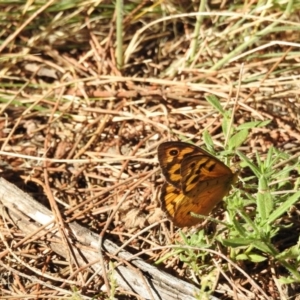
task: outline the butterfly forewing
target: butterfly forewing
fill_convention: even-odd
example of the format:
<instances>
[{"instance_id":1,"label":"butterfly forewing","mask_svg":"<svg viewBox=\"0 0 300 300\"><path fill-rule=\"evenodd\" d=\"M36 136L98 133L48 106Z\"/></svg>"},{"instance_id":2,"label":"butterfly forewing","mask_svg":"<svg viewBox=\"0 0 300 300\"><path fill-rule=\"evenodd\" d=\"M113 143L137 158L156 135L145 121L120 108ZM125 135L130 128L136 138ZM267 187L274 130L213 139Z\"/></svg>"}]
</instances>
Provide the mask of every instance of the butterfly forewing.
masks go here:
<instances>
[{"instance_id":1,"label":"butterfly forewing","mask_svg":"<svg viewBox=\"0 0 300 300\"><path fill-rule=\"evenodd\" d=\"M203 155L195 155L191 157L186 157L183 161L181 166L182 188L183 193L191 197L195 189L200 190L196 187L201 183L201 187L204 186L211 188L215 185L226 182L231 181L233 174L231 170L224 164L219 160L211 156Z\"/></svg>"},{"instance_id":2,"label":"butterfly forewing","mask_svg":"<svg viewBox=\"0 0 300 300\"><path fill-rule=\"evenodd\" d=\"M185 158L201 153L208 155L208 153L196 146L187 143L179 142L166 142L158 145L158 158L162 171L163 175L165 176L166 180L177 188L181 189L181 168L182 162Z\"/></svg>"}]
</instances>

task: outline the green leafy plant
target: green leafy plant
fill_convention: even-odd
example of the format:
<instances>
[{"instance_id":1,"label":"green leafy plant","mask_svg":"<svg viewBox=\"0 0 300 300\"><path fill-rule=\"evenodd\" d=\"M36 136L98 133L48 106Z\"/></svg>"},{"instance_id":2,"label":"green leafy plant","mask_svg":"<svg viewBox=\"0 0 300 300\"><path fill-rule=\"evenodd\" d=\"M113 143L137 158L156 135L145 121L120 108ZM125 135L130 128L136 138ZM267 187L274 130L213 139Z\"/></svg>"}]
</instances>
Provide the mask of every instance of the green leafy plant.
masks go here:
<instances>
[{"instance_id":1,"label":"green leafy plant","mask_svg":"<svg viewBox=\"0 0 300 300\"><path fill-rule=\"evenodd\" d=\"M297 188L297 181L293 182L289 174L295 170L299 170L299 163L297 159L290 161L290 156L271 147L264 158L258 153L251 159L236 149L245 142L249 134L249 130L260 127L266 127L270 121L252 121L236 127L232 126L231 117L232 111L223 109L216 97L208 97L207 99L210 103L222 116L222 129L224 136L228 136L228 142L225 150L220 154L227 156L235 151L240 159L240 165L244 171L241 179L242 187L233 189L233 193L226 198L227 208L227 220L219 223L220 225L216 234L211 238L202 231L192 234L188 237L182 235L185 245L196 247L201 247L202 250L187 249L180 246L174 250L173 255L178 255L179 259L190 266L194 273L202 276L206 266L205 260L208 254L205 249L213 249L216 245L215 240L219 241L221 245L227 248L233 262L246 261L257 264L271 261L284 267L291 276L281 277L283 283L300 282L300 274L297 269L298 263L300 258L299 241L287 247L283 251L278 248L276 244L279 234L290 229L293 223L282 222L284 216L288 216L290 209L300 200L300 191L292 188L294 184ZM204 131L203 139L209 152L214 152L214 142L208 131Z\"/></svg>"}]
</instances>

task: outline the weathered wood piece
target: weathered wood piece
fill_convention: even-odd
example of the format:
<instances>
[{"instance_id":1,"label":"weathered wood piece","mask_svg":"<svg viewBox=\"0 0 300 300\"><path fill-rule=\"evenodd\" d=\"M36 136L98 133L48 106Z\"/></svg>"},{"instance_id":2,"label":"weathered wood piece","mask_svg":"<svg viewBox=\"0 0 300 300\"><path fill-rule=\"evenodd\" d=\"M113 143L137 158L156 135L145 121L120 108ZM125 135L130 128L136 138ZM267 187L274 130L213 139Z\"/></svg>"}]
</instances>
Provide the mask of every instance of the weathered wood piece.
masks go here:
<instances>
[{"instance_id":1,"label":"weathered wood piece","mask_svg":"<svg viewBox=\"0 0 300 300\"><path fill-rule=\"evenodd\" d=\"M145 299L159 299L170 300L177 299L192 300L196 299L197 288L191 284L178 279L138 258L131 259L132 254L126 251L122 250L116 255L124 260L130 262L131 266L123 265L116 265L114 276L119 286L126 290L136 293L141 297ZM6 211L20 229L29 234L33 232L43 225L48 224L54 219L52 212L30 196L9 182L0 177L0 200ZM76 223L75 222L67 224L71 232L69 236L74 246L73 250L77 260L81 267L85 266L88 263L95 261L99 258L98 248L99 236ZM116 253L118 246L107 239L103 240L103 254L108 253L112 254ZM67 257L67 249L64 250L63 243L52 243L51 246L53 250L63 257ZM101 270L100 262L98 262L89 267L95 272ZM60 239L59 233L55 228L54 235ZM47 227L53 227L53 224Z\"/></svg>"}]
</instances>

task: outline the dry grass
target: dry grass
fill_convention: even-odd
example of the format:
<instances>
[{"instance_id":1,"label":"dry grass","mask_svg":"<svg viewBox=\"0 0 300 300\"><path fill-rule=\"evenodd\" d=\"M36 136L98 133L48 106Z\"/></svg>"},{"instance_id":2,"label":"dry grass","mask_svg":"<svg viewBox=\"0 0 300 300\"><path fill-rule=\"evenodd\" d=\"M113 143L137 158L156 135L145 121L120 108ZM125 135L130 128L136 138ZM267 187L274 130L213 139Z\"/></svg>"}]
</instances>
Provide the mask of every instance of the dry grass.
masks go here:
<instances>
[{"instance_id":1,"label":"dry grass","mask_svg":"<svg viewBox=\"0 0 300 300\"><path fill-rule=\"evenodd\" d=\"M208 7L194 7L188 2L125 2L123 20L110 2L48 2L44 8L35 2L23 6L8 2L1 5L1 65L0 76L1 120L1 175L52 209L61 229L74 220L97 233L101 233L121 246L133 236L126 248L132 252L146 251L141 258L153 263L162 258L160 267L200 287L201 296L214 295L222 299L272 299L296 299L299 292L298 264L300 252L298 248L299 227L299 183L300 109L299 90L300 80L299 23L298 9L289 2L269 6L256 3L235 5L216 1ZM203 230L184 229L182 235L165 219L158 200L158 192L163 180L157 164L156 148L163 140L187 140L208 148L224 157L230 155L241 168L241 182L227 201L227 206L215 213L216 218L227 222L227 226L217 226L209 220ZM16 299L18 294L34 297L71 297L25 278L21 274L47 279L52 285L74 292L73 299L95 297L101 299L136 299L130 292L119 291L112 274L108 276L110 293L98 293L104 282L101 275L85 286L91 275L84 267L76 276L77 286L61 285L77 268L47 247L48 235L14 247L26 235L3 215L1 226L1 252L10 247L21 260L16 263L9 254L2 256L0 285L3 299ZM271 199L272 207L263 215L261 205ZM181 247L173 251L167 246L178 243L195 248ZM117 37L116 20L122 25L121 36ZM257 234L247 237L242 228ZM206 251L195 251L196 246L211 249ZM247 134L237 141L239 132ZM166 246L164 250L153 250L159 246ZM141 229L153 224L146 232ZM265 294L256 291L258 285Z\"/></svg>"}]
</instances>

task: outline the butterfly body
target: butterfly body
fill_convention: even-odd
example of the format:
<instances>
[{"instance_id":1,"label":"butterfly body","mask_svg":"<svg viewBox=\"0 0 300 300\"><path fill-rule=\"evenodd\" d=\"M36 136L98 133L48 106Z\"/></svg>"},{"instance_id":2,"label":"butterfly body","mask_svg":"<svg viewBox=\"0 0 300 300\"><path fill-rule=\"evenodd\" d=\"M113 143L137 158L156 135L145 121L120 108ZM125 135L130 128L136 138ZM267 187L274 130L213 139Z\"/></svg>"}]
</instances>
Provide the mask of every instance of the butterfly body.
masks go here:
<instances>
[{"instance_id":1,"label":"butterfly body","mask_svg":"<svg viewBox=\"0 0 300 300\"><path fill-rule=\"evenodd\" d=\"M219 203L228 193L232 184L236 182L238 174L233 172L222 162L204 150L196 146L182 142L166 142L159 145L158 150L158 159L164 176L166 180L162 187L160 197L162 208L177 227L193 226L201 221L201 220L192 216L191 212L203 215L208 215L218 202Z\"/></svg>"}]
</instances>

